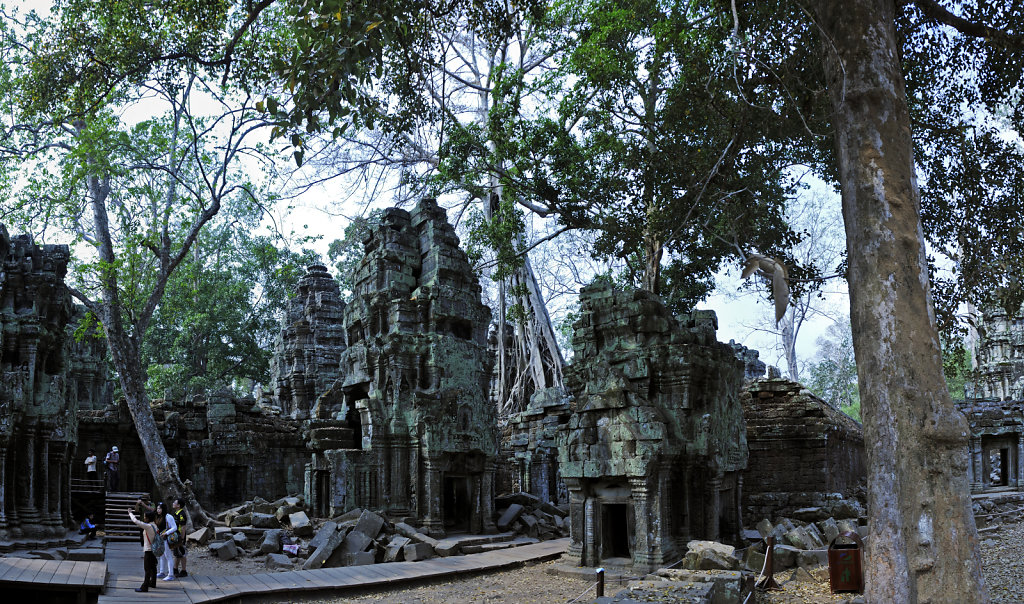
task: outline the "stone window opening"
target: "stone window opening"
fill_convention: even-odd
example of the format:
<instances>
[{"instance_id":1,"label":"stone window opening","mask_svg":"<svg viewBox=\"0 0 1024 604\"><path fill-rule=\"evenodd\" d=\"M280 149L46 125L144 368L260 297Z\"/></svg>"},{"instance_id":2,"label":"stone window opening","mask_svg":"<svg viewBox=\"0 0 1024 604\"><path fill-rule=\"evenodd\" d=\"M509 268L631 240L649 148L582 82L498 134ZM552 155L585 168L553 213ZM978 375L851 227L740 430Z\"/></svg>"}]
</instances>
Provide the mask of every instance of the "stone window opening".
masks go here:
<instances>
[{"instance_id":1,"label":"stone window opening","mask_svg":"<svg viewBox=\"0 0 1024 604\"><path fill-rule=\"evenodd\" d=\"M1008 486L1009 482L1008 477L1008 472L1009 462L1008 464L1009 451L1007 448L993 449L989 453L990 479L990 485L994 487Z\"/></svg>"},{"instance_id":2,"label":"stone window opening","mask_svg":"<svg viewBox=\"0 0 1024 604\"><path fill-rule=\"evenodd\" d=\"M451 334L455 337L464 340L470 340L472 337L472 327L469 321L453 319L449 325Z\"/></svg>"},{"instance_id":3,"label":"stone window opening","mask_svg":"<svg viewBox=\"0 0 1024 604\"><path fill-rule=\"evenodd\" d=\"M315 513L320 517L328 517L330 514L330 472L327 470L314 470L315 506Z\"/></svg>"},{"instance_id":4,"label":"stone window opening","mask_svg":"<svg viewBox=\"0 0 1024 604\"><path fill-rule=\"evenodd\" d=\"M362 341L362 328L361 323L357 321L350 326L348 330L348 345L353 346L358 343Z\"/></svg>"}]
</instances>

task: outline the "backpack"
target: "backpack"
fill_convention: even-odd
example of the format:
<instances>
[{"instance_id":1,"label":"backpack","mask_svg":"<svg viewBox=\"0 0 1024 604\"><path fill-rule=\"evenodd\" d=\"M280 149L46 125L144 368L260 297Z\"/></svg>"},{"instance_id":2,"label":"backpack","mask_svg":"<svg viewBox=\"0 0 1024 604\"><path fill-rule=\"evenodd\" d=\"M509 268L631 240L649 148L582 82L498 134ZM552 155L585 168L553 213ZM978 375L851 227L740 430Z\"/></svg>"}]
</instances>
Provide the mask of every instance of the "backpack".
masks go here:
<instances>
[{"instance_id":1,"label":"backpack","mask_svg":"<svg viewBox=\"0 0 1024 604\"><path fill-rule=\"evenodd\" d=\"M178 547L182 545L182 536L180 532L176 530L168 535L166 538L167 546L173 549Z\"/></svg>"},{"instance_id":2,"label":"backpack","mask_svg":"<svg viewBox=\"0 0 1024 604\"><path fill-rule=\"evenodd\" d=\"M157 532L155 540L151 544L151 550L155 557L159 558L164 554L165 548L165 543L164 539L161 534Z\"/></svg>"}]
</instances>

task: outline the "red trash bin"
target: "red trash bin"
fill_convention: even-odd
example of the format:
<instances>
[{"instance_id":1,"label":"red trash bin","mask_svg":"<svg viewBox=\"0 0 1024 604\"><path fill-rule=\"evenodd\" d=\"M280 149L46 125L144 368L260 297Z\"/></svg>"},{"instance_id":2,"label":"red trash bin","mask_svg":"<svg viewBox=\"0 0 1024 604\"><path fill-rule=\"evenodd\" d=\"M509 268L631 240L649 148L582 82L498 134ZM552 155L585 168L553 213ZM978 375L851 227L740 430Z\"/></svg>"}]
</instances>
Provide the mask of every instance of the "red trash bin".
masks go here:
<instances>
[{"instance_id":1,"label":"red trash bin","mask_svg":"<svg viewBox=\"0 0 1024 604\"><path fill-rule=\"evenodd\" d=\"M829 544L828 555L830 586L832 593L845 592L863 593L864 586L862 557L863 543L860 535L854 532L844 532L839 535ZM847 544L836 544L838 540L844 538L854 542Z\"/></svg>"}]
</instances>

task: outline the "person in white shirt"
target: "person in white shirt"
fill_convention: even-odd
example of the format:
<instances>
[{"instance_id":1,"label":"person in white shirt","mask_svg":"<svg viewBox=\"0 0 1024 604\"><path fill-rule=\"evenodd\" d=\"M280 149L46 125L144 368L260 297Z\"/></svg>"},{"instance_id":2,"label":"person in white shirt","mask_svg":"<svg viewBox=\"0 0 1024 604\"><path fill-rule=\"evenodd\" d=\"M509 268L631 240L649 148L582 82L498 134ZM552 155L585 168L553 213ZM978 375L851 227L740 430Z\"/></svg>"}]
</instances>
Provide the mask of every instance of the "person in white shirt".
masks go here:
<instances>
[{"instance_id":1,"label":"person in white shirt","mask_svg":"<svg viewBox=\"0 0 1024 604\"><path fill-rule=\"evenodd\" d=\"M96 468L98 461L94 449L89 449L89 456L85 459L84 463L86 466L86 478L89 480L97 480L98 478L97 468Z\"/></svg>"},{"instance_id":2,"label":"person in white shirt","mask_svg":"<svg viewBox=\"0 0 1024 604\"><path fill-rule=\"evenodd\" d=\"M174 570L174 560L172 548L167 544L161 557L158 561L158 572L157 577L167 581L175 580ZM177 532L177 525L174 516L168 512L165 502L159 502L156 508L157 519L164 518L160 533L165 540L169 538L171 534Z\"/></svg>"}]
</instances>

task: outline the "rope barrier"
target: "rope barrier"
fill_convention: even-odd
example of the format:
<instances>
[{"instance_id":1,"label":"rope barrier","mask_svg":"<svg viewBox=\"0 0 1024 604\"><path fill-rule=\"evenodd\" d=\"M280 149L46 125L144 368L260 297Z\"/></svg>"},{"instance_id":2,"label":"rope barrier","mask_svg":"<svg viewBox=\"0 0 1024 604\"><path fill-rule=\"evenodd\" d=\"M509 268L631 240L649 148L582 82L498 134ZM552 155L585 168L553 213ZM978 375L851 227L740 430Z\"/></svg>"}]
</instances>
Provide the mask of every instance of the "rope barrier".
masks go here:
<instances>
[{"instance_id":1,"label":"rope barrier","mask_svg":"<svg viewBox=\"0 0 1024 604\"><path fill-rule=\"evenodd\" d=\"M592 589L596 587L598 583L596 581L591 585L583 592L576 598L568 602L567 604L573 604L578 601L584 596Z\"/></svg>"}]
</instances>

